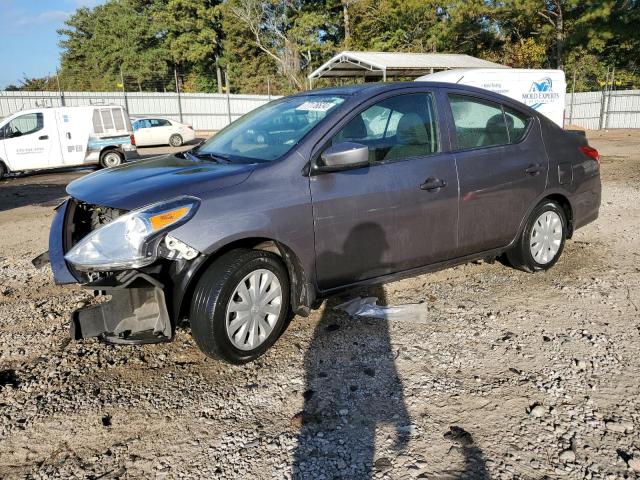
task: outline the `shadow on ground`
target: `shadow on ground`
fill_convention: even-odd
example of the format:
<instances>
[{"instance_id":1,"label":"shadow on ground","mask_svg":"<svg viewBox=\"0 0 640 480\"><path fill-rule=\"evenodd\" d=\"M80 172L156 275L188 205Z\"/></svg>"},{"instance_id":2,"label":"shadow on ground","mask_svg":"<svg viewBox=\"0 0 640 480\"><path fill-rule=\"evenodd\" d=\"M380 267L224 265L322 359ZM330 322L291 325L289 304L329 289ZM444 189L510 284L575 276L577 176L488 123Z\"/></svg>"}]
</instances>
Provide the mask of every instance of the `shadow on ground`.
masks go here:
<instances>
[{"instance_id":1,"label":"shadow on ground","mask_svg":"<svg viewBox=\"0 0 640 480\"><path fill-rule=\"evenodd\" d=\"M17 179L7 179L0 182L0 212L31 205L40 205L46 207L53 207L63 200L66 195L65 189L66 185L62 184L36 183L26 183L18 182Z\"/></svg>"}]
</instances>

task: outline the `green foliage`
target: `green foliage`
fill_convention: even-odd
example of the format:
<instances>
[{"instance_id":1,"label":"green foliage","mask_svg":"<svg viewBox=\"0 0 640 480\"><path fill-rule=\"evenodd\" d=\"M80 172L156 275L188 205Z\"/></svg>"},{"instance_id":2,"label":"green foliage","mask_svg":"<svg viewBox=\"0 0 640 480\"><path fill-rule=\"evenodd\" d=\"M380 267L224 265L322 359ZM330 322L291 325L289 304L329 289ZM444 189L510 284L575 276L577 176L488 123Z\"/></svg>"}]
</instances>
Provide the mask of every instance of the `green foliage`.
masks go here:
<instances>
[{"instance_id":1,"label":"green foliage","mask_svg":"<svg viewBox=\"0 0 640 480\"><path fill-rule=\"evenodd\" d=\"M24 77L19 83L19 85L11 84L6 87L4 91L58 91L56 77L49 76L45 76L47 77L35 78Z\"/></svg>"},{"instance_id":2,"label":"green foliage","mask_svg":"<svg viewBox=\"0 0 640 480\"><path fill-rule=\"evenodd\" d=\"M175 89L174 70L178 70L183 91L218 91L216 70L228 75L232 92L265 93L287 93L307 88L306 76L336 52L344 49L390 51L463 53L521 68L565 68L569 84L575 70L577 90L600 88L608 72L615 68L619 86L640 86L640 0L450 0L446 3L428 0L109 0L94 8L79 8L60 31L62 49L60 81L63 90L121 89L121 69L128 89L151 90ZM48 79L27 79L11 88L24 89L40 86L51 89L58 88Z\"/></svg>"}]
</instances>

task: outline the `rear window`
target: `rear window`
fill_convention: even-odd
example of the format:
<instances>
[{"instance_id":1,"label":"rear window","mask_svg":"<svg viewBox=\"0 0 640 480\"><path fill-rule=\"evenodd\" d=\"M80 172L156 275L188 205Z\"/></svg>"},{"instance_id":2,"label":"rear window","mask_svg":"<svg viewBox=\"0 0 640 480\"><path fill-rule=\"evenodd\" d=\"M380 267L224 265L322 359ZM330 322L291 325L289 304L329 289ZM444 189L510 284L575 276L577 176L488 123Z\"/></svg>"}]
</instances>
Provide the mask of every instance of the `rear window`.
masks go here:
<instances>
[{"instance_id":1,"label":"rear window","mask_svg":"<svg viewBox=\"0 0 640 480\"><path fill-rule=\"evenodd\" d=\"M505 119L500 104L462 95L450 95L449 98L455 126L458 149L467 149L508 144L509 138Z\"/></svg>"},{"instance_id":2,"label":"rear window","mask_svg":"<svg viewBox=\"0 0 640 480\"><path fill-rule=\"evenodd\" d=\"M528 126L531 121L531 117L521 112L505 106L504 111L509 135L510 143L517 143L524 138Z\"/></svg>"},{"instance_id":3,"label":"rear window","mask_svg":"<svg viewBox=\"0 0 640 480\"><path fill-rule=\"evenodd\" d=\"M521 112L494 102L464 95L450 94L449 99L455 126L457 142L457 148L463 150L484 147L504 145L516 143L523 139L526 133L531 117Z\"/></svg>"},{"instance_id":4,"label":"rear window","mask_svg":"<svg viewBox=\"0 0 640 480\"><path fill-rule=\"evenodd\" d=\"M96 108L93 112L92 117L93 129L94 133L106 135L113 134L119 134L127 132L131 130L130 123L123 108L104 107L106 108Z\"/></svg>"}]
</instances>

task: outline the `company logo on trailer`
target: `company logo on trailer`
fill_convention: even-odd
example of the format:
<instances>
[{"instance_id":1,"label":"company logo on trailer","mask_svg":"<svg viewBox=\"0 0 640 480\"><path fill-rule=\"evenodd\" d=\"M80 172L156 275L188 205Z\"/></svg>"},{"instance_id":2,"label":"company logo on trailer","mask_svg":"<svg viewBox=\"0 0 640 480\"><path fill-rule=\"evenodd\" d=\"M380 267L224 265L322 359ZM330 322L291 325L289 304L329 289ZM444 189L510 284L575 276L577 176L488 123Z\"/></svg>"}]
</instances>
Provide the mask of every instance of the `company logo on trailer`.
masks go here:
<instances>
[{"instance_id":1,"label":"company logo on trailer","mask_svg":"<svg viewBox=\"0 0 640 480\"><path fill-rule=\"evenodd\" d=\"M553 84L551 78L546 77L541 80L532 82L529 92L522 94L522 102L526 104L532 108L536 109L545 104L559 100L560 94L556 92L553 92Z\"/></svg>"}]
</instances>

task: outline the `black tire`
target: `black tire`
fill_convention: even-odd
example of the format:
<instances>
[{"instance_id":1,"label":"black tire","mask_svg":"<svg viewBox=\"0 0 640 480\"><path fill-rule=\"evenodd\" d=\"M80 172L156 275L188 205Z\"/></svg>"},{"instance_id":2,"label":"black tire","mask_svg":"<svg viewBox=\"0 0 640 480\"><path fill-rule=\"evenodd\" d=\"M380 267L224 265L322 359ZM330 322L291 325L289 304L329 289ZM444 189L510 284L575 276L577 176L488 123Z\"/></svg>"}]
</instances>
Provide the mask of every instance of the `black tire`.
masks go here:
<instances>
[{"instance_id":1,"label":"black tire","mask_svg":"<svg viewBox=\"0 0 640 480\"><path fill-rule=\"evenodd\" d=\"M6 167L1 161L0 164L0 179L3 179L6 175L8 172Z\"/></svg>"},{"instance_id":2,"label":"black tire","mask_svg":"<svg viewBox=\"0 0 640 480\"><path fill-rule=\"evenodd\" d=\"M522 232L513 248L505 253L509 262L513 267L530 273L547 270L554 266L560 257L564 248L567 232L567 222L565 213L561 206L554 202L546 200L542 202L532 211ZM562 229L559 248L552 259L545 263L540 263L536 260L531 252L530 243L531 235L537 221L545 212L553 212L558 215L561 221Z\"/></svg>"},{"instance_id":3,"label":"black tire","mask_svg":"<svg viewBox=\"0 0 640 480\"><path fill-rule=\"evenodd\" d=\"M100 156L100 166L103 168L112 168L121 165L124 161L124 155L120 152L116 150L107 150L102 152Z\"/></svg>"},{"instance_id":4,"label":"black tire","mask_svg":"<svg viewBox=\"0 0 640 480\"><path fill-rule=\"evenodd\" d=\"M208 356L235 364L241 364L254 360L265 352L280 336L290 314L289 280L287 270L278 256L270 252L256 250L236 249L223 255L209 266L197 283L192 299L189 318L193 337L200 350ZM282 298L280 313L269 336L253 350L242 350L233 345L226 331L226 310L236 287L246 275L257 269L266 269L275 274L281 286Z\"/></svg>"},{"instance_id":5,"label":"black tire","mask_svg":"<svg viewBox=\"0 0 640 480\"><path fill-rule=\"evenodd\" d=\"M170 136L169 141L169 145L173 147L179 147L183 145L183 138L178 134L174 134Z\"/></svg>"}]
</instances>

